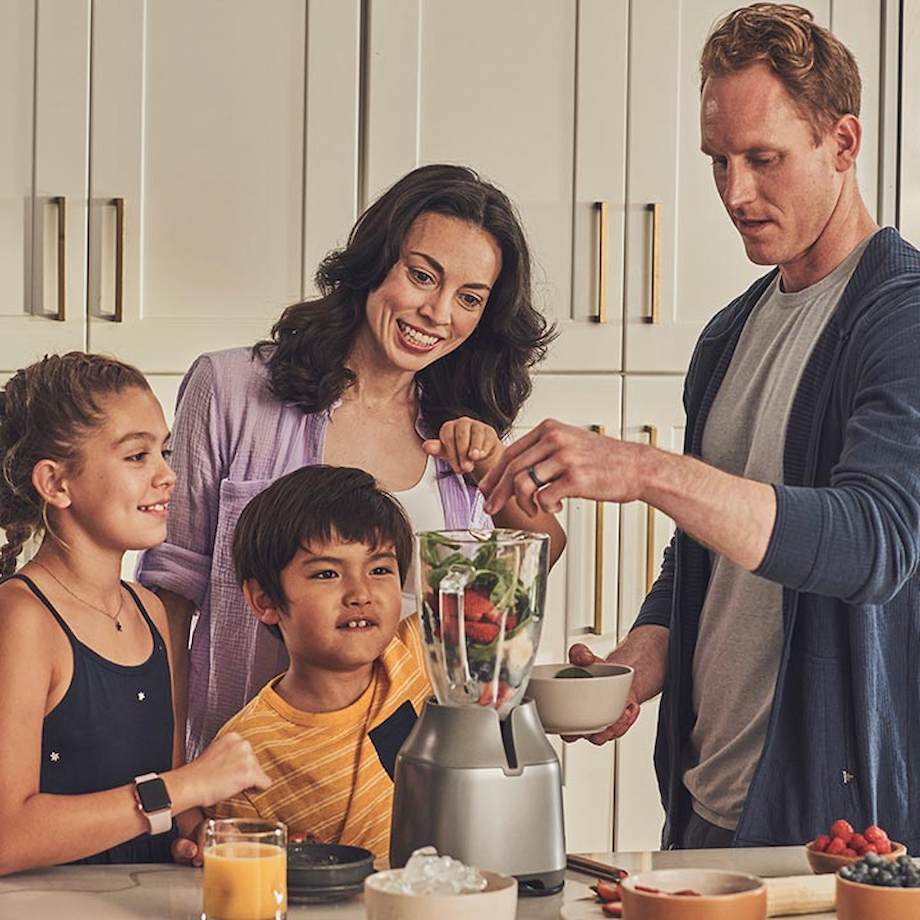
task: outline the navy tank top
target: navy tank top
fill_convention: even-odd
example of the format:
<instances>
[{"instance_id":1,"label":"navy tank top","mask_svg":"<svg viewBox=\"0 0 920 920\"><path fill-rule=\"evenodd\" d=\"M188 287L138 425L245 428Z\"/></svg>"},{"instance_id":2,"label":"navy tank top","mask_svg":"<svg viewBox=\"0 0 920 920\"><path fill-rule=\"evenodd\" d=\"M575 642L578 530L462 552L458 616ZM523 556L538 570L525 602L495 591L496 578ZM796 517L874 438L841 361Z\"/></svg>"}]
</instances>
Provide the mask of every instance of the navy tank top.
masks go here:
<instances>
[{"instance_id":1,"label":"navy tank top","mask_svg":"<svg viewBox=\"0 0 920 920\"><path fill-rule=\"evenodd\" d=\"M22 573L11 576L24 582L49 611L69 639L73 656L73 677L64 697L43 720L39 792L62 795L79 795L116 788L132 782L136 776L152 772L161 773L172 769L173 721L170 673L164 640L133 589L122 581L152 633L153 649L146 662L130 667L109 661L81 642L35 583ZM145 834L77 862L86 864L156 862L171 861L170 845L175 836L175 827L170 832L154 836Z\"/></svg>"}]
</instances>

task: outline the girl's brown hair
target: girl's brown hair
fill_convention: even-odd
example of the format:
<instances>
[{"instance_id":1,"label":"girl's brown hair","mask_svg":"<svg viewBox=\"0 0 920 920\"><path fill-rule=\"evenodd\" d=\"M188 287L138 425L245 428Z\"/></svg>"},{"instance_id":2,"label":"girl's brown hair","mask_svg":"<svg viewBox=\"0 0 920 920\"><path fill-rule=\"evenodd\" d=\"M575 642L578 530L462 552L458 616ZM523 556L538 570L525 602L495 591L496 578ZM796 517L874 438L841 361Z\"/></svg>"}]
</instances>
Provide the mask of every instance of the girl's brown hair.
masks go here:
<instances>
[{"instance_id":1,"label":"girl's brown hair","mask_svg":"<svg viewBox=\"0 0 920 920\"><path fill-rule=\"evenodd\" d=\"M5 530L5 543L0 549L0 576L11 575L24 544L34 535L47 528L45 505L32 484L33 469L40 460L49 459L69 464L79 463L80 438L102 421L101 398L131 387L149 390L148 382L136 368L101 355L71 352L63 355L51 355L17 372L0 392L0 529Z\"/></svg>"},{"instance_id":2,"label":"girl's brown hair","mask_svg":"<svg viewBox=\"0 0 920 920\"><path fill-rule=\"evenodd\" d=\"M765 63L780 79L794 102L812 127L816 143L845 114L859 115L861 98L861 81L857 65L851 52L828 30L816 24L810 11L798 5L759 2L734 10L718 22L706 41L700 60L701 91L708 78L733 74L757 63Z\"/></svg>"}]
</instances>

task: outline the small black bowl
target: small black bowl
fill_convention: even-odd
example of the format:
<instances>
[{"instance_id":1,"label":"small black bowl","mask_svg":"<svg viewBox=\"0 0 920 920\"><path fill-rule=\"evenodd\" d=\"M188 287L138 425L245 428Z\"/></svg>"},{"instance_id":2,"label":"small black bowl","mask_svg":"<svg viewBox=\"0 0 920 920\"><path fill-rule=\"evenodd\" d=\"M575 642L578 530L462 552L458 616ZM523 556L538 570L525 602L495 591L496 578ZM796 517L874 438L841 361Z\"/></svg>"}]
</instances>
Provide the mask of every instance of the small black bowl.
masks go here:
<instances>
[{"instance_id":1,"label":"small black bowl","mask_svg":"<svg viewBox=\"0 0 920 920\"><path fill-rule=\"evenodd\" d=\"M369 850L353 846L312 843L292 843L287 846L287 879L289 891L305 895L313 894L320 895L327 890L330 901L337 894L346 898L359 889L364 878L372 873L374 856Z\"/></svg>"}]
</instances>

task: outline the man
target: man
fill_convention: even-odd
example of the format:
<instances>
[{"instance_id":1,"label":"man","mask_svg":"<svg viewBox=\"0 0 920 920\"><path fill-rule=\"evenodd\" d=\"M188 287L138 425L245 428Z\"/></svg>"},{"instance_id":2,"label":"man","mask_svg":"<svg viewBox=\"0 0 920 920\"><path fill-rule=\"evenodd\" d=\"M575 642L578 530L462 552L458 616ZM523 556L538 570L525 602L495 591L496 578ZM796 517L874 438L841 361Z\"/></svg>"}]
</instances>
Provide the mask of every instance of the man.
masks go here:
<instances>
[{"instance_id":1,"label":"man","mask_svg":"<svg viewBox=\"0 0 920 920\"><path fill-rule=\"evenodd\" d=\"M600 744L628 731L642 702L663 691L655 758L666 816L664 847L801 844L843 816L859 827L878 822L913 851L920 849L920 727L920 254L889 227L880 231L861 200L854 169L861 143L858 70L849 51L799 6L758 3L729 14L708 38L701 60L701 150L710 157L717 190L754 263L778 266L714 317L698 341L685 384L686 438L683 457L594 434L549 420L514 445L481 485L493 512L514 494L522 507L558 510L564 497L648 502L674 518L678 529L630 634L609 658L635 667L634 696L619 722L590 739ZM594 659L585 646L574 646L570 657L580 664Z\"/></svg>"}]
</instances>

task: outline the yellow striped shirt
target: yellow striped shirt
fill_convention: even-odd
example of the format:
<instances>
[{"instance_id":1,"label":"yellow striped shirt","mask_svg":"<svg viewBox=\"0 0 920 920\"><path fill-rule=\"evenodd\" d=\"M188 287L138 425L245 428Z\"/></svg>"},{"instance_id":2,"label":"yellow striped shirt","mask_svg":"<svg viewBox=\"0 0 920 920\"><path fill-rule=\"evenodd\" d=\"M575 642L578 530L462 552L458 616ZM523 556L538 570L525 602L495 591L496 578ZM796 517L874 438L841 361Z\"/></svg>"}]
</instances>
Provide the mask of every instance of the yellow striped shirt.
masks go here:
<instances>
[{"instance_id":1,"label":"yellow striped shirt","mask_svg":"<svg viewBox=\"0 0 920 920\"><path fill-rule=\"evenodd\" d=\"M270 788L262 792L242 793L207 810L212 817L254 817L285 822L289 833L313 833L320 842L363 846L379 857L388 854L393 784L381 760L392 762L396 746L403 741L413 714L405 706L407 700L417 715L432 692L424 667L424 652L418 616L414 614L401 622L396 635L378 661L371 684L358 700L342 710L318 713L305 712L289 706L274 689L275 679L221 728L220 735L234 730L250 741L263 769L273 782Z\"/></svg>"}]
</instances>

